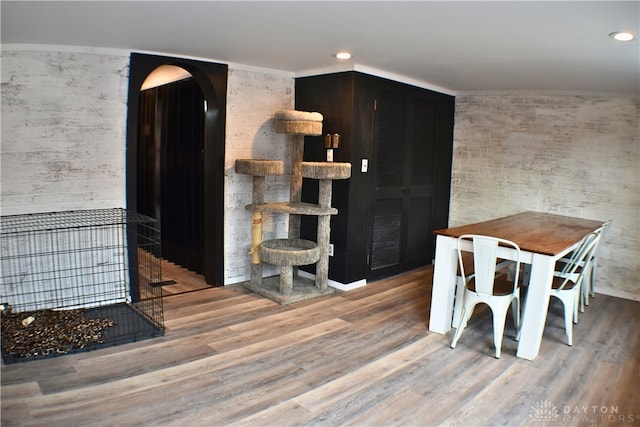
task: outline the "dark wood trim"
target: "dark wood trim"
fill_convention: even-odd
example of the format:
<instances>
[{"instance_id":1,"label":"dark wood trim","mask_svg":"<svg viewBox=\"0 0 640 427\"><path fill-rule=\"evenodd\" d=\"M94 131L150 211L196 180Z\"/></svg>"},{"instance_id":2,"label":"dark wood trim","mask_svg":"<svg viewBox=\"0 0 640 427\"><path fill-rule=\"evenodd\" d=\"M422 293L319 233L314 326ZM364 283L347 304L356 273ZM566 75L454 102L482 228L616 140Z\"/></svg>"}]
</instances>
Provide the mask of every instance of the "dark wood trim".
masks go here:
<instances>
[{"instance_id":1,"label":"dark wood trim","mask_svg":"<svg viewBox=\"0 0 640 427\"><path fill-rule=\"evenodd\" d=\"M138 125L138 108L140 88L147 76L160 65L174 65L186 69L199 84L209 107L205 119L204 194L205 239L204 246L204 276L208 284L220 286L224 284L224 267L223 263L224 237L224 165L227 79L228 65L178 58L132 53L130 60L130 71L128 95L127 132L127 172L126 176L127 204L128 209L137 210L137 180L136 176Z\"/></svg>"}]
</instances>

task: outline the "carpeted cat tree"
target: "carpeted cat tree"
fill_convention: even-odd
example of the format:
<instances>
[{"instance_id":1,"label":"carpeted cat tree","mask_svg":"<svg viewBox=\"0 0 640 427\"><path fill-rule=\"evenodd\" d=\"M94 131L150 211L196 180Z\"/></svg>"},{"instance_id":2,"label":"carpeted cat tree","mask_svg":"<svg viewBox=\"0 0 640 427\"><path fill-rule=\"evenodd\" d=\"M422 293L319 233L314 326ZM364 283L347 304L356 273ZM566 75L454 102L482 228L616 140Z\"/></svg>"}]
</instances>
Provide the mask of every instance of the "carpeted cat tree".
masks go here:
<instances>
[{"instance_id":1,"label":"carpeted cat tree","mask_svg":"<svg viewBox=\"0 0 640 427\"><path fill-rule=\"evenodd\" d=\"M296 302L332 293L333 289L327 286L329 259L330 227L330 216L337 214L337 209L331 207L332 180L347 179L351 176L351 164L334 162L303 162L304 135L317 136L322 134L322 117L321 113L287 110L275 113L275 128L278 133L294 135L291 175L290 202L277 202L265 203L264 197L265 187L265 176L284 175L284 162L280 160L238 159L235 164L236 173L253 175L253 189L252 204L245 207L252 212L251 280L244 284L248 289L281 304ZM288 238L284 239L263 240L262 220L264 214L282 214L289 214ZM300 239L300 215L318 216L317 237L316 242ZM319 194L317 204L303 203L301 199L303 178L317 179L319 183ZM280 266L280 276L262 278L263 262ZM316 264L315 280L303 277L298 274L298 266Z\"/></svg>"}]
</instances>

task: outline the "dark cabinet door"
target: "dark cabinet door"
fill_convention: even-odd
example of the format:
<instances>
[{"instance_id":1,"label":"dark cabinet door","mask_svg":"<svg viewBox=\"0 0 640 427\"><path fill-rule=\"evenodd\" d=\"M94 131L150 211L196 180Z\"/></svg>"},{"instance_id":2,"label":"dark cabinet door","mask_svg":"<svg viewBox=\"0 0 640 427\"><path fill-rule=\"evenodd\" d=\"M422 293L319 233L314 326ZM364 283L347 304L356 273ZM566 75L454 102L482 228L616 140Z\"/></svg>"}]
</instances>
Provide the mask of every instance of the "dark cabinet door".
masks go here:
<instances>
[{"instance_id":1,"label":"dark cabinet door","mask_svg":"<svg viewBox=\"0 0 640 427\"><path fill-rule=\"evenodd\" d=\"M436 149L437 100L392 84L377 84L374 120L373 155L371 161L372 185L370 265L370 278L391 274L429 263L432 258L434 191L434 165Z\"/></svg>"}]
</instances>

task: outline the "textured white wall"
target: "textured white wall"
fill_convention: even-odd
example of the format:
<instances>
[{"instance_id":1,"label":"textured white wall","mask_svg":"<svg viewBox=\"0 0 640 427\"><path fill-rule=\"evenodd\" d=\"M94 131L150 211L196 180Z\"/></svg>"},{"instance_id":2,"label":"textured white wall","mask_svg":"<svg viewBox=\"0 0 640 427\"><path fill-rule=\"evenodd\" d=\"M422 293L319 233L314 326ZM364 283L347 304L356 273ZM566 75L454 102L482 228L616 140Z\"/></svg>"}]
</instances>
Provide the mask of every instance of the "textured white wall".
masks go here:
<instances>
[{"instance_id":1,"label":"textured white wall","mask_svg":"<svg viewBox=\"0 0 640 427\"><path fill-rule=\"evenodd\" d=\"M639 142L640 100L622 97L600 96L548 96L511 94L493 95L457 96L454 138L454 157L450 219L451 226L481 221L530 210L600 220L613 219L613 226L604 242L597 278L597 291L640 301L640 157Z\"/></svg>"},{"instance_id":2,"label":"textured white wall","mask_svg":"<svg viewBox=\"0 0 640 427\"><path fill-rule=\"evenodd\" d=\"M128 70L128 52L119 56L76 52L50 51L8 51L3 48L2 56L1 203L1 215L83 209L125 207L125 188L124 184Z\"/></svg>"},{"instance_id":3,"label":"textured white wall","mask_svg":"<svg viewBox=\"0 0 640 427\"><path fill-rule=\"evenodd\" d=\"M3 46L2 57L1 199L0 203L2 215L126 206L126 178L125 169L127 101L129 53L117 51L99 52L89 48L44 47L13 49ZM291 137L274 133L273 114L278 110L294 108L294 83L293 74L230 68L228 80L225 167L225 284L247 280L249 276L249 256L251 217L244 207L252 201L252 177L235 174L234 163L236 158L271 158L285 160L285 173L290 173ZM280 177L267 177L267 201L283 201L289 198L289 175ZM286 237L287 217L281 216L265 217L265 238ZM265 268L265 273L276 273Z\"/></svg>"},{"instance_id":4,"label":"textured white wall","mask_svg":"<svg viewBox=\"0 0 640 427\"><path fill-rule=\"evenodd\" d=\"M598 282L602 292L640 300L639 245L640 190L638 132L639 100L610 97L513 95L482 95L457 97L454 162L450 225L456 225L531 210L615 221L605 245ZM12 49L2 46L1 214L23 213L125 206L125 153L129 52L100 53L90 49ZM274 133L273 112L294 106L294 82L291 75L231 68L229 73L225 173L225 284L247 280L251 216L243 207L251 201L251 177L235 174L233 166L236 158L283 158L288 173L292 138ZM267 201L288 200L289 176L267 178ZM265 238L286 236L287 216L266 218Z\"/></svg>"},{"instance_id":5,"label":"textured white wall","mask_svg":"<svg viewBox=\"0 0 640 427\"><path fill-rule=\"evenodd\" d=\"M292 109L294 105L294 80L292 75L272 74L260 72L230 69L228 81L225 164L225 252L224 256L225 272L225 285L250 279L251 213L244 208L252 202L252 188L253 176L236 174L234 166L236 159L280 159L284 161L286 175L275 177L266 177L266 188L265 201L289 201L290 166L292 151L292 136L276 134L273 116L275 112L285 109ZM263 219L264 239L287 237L288 215L265 215ZM264 266L264 275L278 274L277 266Z\"/></svg>"}]
</instances>

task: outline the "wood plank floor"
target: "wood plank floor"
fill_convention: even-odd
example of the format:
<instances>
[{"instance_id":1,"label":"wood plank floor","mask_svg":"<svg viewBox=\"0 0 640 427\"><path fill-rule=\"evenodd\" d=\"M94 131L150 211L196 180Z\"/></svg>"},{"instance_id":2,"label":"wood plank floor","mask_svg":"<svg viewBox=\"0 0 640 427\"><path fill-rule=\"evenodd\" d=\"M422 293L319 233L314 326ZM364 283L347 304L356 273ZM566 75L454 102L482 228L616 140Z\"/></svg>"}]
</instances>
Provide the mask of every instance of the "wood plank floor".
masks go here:
<instances>
[{"instance_id":1,"label":"wood plank floor","mask_svg":"<svg viewBox=\"0 0 640 427\"><path fill-rule=\"evenodd\" d=\"M175 284L162 286L162 296L169 296L211 288L211 286L205 283L204 278L202 275L197 274L169 261L162 259L161 264L163 281L175 281Z\"/></svg>"},{"instance_id":2,"label":"wood plank floor","mask_svg":"<svg viewBox=\"0 0 640 427\"><path fill-rule=\"evenodd\" d=\"M427 332L432 272L428 267L370 284L362 288L281 307L236 285L165 297L166 336L126 345L50 359L2 366L1 391L2 426L103 426L107 425L176 426L323 426L532 425L640 425L640 303L597 295L574 328L574 347L566 346L560 305L552 304L539 357L533 362L515 358L512 322L508 321L501 359L493 358L491 317L487 310L474 317L455 350L449 347L450 337Z\"/></svg>"}]
</instances>

